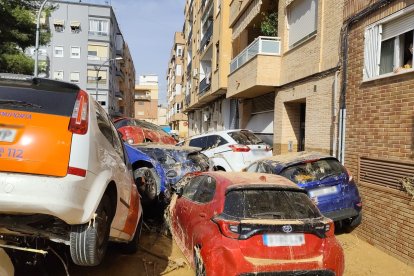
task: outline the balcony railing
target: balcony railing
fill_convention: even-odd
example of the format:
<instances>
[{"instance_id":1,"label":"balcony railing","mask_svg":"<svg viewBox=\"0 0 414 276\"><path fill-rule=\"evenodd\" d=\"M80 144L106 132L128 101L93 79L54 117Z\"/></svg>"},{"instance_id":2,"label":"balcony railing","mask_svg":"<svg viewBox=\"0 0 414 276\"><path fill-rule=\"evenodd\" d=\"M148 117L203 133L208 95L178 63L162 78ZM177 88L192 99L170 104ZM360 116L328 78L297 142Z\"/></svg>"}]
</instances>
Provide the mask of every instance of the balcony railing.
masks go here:
<instances>
[{"instance_id":1,"label":"balcony railing","mask_svg":"<svg viewBox=\"0 0 414 276\"><path fill-rule=\"evenodd\" d=\"M134 100L141 101L139 100L144 101L151 101L151 96L149 95L134 95Z\"/></svg>"},{"instance_id":2,"label":"balcony railing","mask_svg":"<svg viewBox=\"0 0 414 276\"><path fill-rule=\"evenodd\" d=\"M213 33L213 23L211 23L204 34L203 39L201 41L200 46L200 50L203 51L205 46L210 42L211 37Z\"/></svg>"},{"instance_id":3,"label":"balcony railing","mask_svg":"<svg viewBox=\"0 0 414 276\"><path fill-rule=\"evenodd\" d=\"M280 37L270 37L260 36L255 39L251 44L232 60L230 64L230 73L235 71L254 57L259 54L274 55L280 55Z\"/></svg>"},{"instance_id":4,"label":"balcony railing","mask_svg":"<svg viewBox=\"0 0 414 276\"><path fill-rule=\"evenodd\" d=\"M207 77L205 78L200 82L199 87L199 94L201 95L205 93L210 87L210 79L208 79Z\"/></svg>"}]
</instances>

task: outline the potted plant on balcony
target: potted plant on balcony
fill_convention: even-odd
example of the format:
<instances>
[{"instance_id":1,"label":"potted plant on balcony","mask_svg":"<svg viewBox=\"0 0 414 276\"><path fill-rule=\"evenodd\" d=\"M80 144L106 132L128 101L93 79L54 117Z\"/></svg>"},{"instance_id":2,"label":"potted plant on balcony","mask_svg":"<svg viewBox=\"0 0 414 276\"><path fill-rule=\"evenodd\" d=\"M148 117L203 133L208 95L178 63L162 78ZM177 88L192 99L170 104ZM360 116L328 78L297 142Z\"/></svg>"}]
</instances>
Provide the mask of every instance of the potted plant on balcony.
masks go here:
<instances>
[{"instance_id":1,"label":"potted plant on balcony","mask_svg":"<svg viewBox=\"0 0 414 276\"><path fill-rule=\"evenodd\" d=\"M278 34L278 13L275 11L271 12L262 12L263 18L260 24L261 35L266 36L276 37Z\"/></svg>"}]
</instances>

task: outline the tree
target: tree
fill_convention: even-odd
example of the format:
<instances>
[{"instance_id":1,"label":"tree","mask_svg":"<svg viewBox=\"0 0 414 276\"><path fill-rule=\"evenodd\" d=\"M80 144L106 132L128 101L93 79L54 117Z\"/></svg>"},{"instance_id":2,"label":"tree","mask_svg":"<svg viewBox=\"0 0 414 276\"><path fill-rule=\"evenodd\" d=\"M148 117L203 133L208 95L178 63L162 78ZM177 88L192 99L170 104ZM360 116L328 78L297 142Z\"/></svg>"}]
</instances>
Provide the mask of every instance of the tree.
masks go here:
<instances>
[{"instance_id":1,"label":"tree","mask_svg":"<svg viewBox=\"0 0 414 276\"><path fill-rule=\"evenodd\" d=\"M0 0L0 72L18 73L25 74L32 74L33 70L34 62L32 58L25 55L24 50L28 47L35 45L36 17L36 13L41 3L37 0ZM41 33L40 42L41 44L45 44L50 38L49 32Z\"/></svg>"}]
</instances>

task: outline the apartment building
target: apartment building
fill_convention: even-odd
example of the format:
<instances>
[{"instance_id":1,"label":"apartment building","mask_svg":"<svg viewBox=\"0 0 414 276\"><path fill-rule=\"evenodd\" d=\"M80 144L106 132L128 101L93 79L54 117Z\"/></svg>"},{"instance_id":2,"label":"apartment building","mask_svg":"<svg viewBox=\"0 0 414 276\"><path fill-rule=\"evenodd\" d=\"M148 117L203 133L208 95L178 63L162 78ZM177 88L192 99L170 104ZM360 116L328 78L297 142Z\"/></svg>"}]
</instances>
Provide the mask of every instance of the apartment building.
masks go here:
<instances>
[{"instance_id":1,"label":"apartment building","mask_svg":"<svg viewBox=\"0 0 414 276\"><path fill-rule=\"evenodd\" d=\"M125 41L123 49L123 59L119 61L121 68L121 73L124 76L120 78L119 87L115 95L118 100L118 114L127 117L134 117L135 112L134 109L134 103L135 81L135 76L136 74L134 65L128 45Z\"/></svg>"},{"instance_id":2,"label":"apartment building","mask_svg":"<svg viewBox=\"0 0 414 276\"><path fill-rule=\"evenodd\" d=\"M237 127L236 120L236 113L231 108L231 102L237 102L234 100L227 100L225 96L227 91L227 77L229 73L229 65L231 53L231 33L228 24L230 0L187 0L184 11L185 17L185 21L183 29L186 44L184 56L184 80L183 85L185 93L184 110L188 115L189 131L189 135L197 134L209 131L226 129Z\"/></svg>"},{"instance_id":3,"label":"apartment building","mask_svg":"<svg viewBox=\"0 0 414 276\"><path fill-rule=\"evenodd\" d=\"M167 96L168 102L167 121L171 128L171 131L176 134L182 139L186 138L188 135L188 120L187 115L183 113L183 109L185 97L183 89L182 90L184 79L184 56L185 42L184 35L181 31L174 34L173 45L171 51L167 74Z\"/></svg>"},{"instance_id":4,"label":"apartment building","mask_svg":"<svg viewBox=\"0 0 414 276\"><path fill-rule=\"evenodd\" d=\"M107 4L98 4L64 1L50 1L55 7L48 18L48 25L51 31L51 42L39 51L42 68L39 75L45 77L75 83L95 98L110 115L128 115L132 110L124 107L119 99L125 99L132 95L135 79L135 70L129 50L124 40L112 7ZM32 56L34 50L30 49Z\"/></svg>"},{"instance_id":5,"label":"apartment building","mask_svg":"<svg viewBox=\"0 0 414 276\"><path fill-rule=\"evenodd\" d=\"M347 69L345 92L346 90L345 153L345 163L354 175L363 198L364 214L362 225L356 230L359 237L410 264L414 264L414 205L412 188L413 184L405 181L405 187L401 182L404 177L414 177L414 75L412 49L414 38L414 1L393 0L389 1L347 0L344 11L344 18L347 32L343 35L348 38L347 58L343 62Z\"/></svg>"},{"instance_id":6,"label":"apartment building","mask_svg":"<svg viewBox=\"0 0 414 276\"><path fill-rule=\"evenodd\" d=\"M337 119L339 94L337 90L339 86L339 36L343 21L342 19L343 1L293 0L250 0L248 1L232 1L230 5L230 25L232 29L233 49L228 85L227 98L239 98L239 108L240 126L262 134L265 140L273 144L273 152L277 154L293 151L314 150L335 154L336 148Z\"/></svg>"},{"instance_id":7,"label":"apartment building","mask_svg":"<svg viewBox=\"0 0 414 276\"><path fill-rule=\"evenodd\" d=\"M134 102L135 118L148 121L157 124L158 122L158 103L159 95L158 97L159 87L158 76L149 74L147 75L142 75L138 77L138 83L135 87L134 98Z\"/></svg>"}]
</instances>

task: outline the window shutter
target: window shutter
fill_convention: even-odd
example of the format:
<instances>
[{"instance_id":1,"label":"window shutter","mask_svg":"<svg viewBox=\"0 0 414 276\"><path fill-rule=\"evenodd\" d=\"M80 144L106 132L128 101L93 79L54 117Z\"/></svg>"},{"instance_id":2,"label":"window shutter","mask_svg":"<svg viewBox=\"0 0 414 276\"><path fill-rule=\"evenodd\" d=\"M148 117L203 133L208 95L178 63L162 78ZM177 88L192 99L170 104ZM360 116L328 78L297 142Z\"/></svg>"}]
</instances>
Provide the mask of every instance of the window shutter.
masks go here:
<instances>
[{"instance_id":1,"label":"window shutter","mask_svg":"<svg viewBox=\"0 0 414 276\"><path fill-rule=\"evenodd\" d=\"M414 29L414 12L401 16L396 19L384 24L383 27L382 40L386 40L391 38L402 34L412 30Z\"/></svg>"},{"instance_id":2,"label":"window shutter","mask_svg":"<svg viewBox=\"0 0 414 276\"><path fill-rule=\"evenodd\" d=\"M365 40L364 63L364 67L363 71L364 79L368 79L378 75L379 73L380 47L381 49L381 25L377 25L370 27L365 30Z\"/></svg>"},{"instance_id":3,"label":"window shutter","mask_svg":"<svg viewBox=\"0 0 414 276\"><path fill-rule=\"evenodd\" d=\"M289 36L289 47L292 47L298 43L302 40L313 34L317 29L317 20L318 8L316 0L300 0L292 3L288 8L288 14Z\"/></svg>"}]
</instances>

